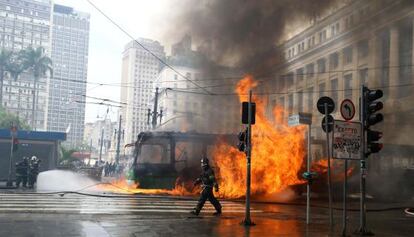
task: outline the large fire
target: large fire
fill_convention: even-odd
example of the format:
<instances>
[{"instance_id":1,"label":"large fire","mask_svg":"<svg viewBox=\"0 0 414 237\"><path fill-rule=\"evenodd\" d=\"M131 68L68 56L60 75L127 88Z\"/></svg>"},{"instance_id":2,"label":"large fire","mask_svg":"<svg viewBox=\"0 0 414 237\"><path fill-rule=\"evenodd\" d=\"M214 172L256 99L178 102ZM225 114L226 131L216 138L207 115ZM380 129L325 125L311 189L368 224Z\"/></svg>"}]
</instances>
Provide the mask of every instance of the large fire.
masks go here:
<instances>
[{"instance_id":1,"label":"large fire","mask_svg":"<svg viewBox=\"0 0 414 237\"><path fill-rule=\"evenodd\" d=\"M256 104L256 123L252 127L251 191L252 198L277 198L281 193L285 194L291 186L305 183L300 174L304 167L304 159L306 154L305 145L305 136L306 126L289 127L281 116L283 109L279 107L273 108L273 117L274 121L267 119L265 115L266 101L258 96L253 96L253 100ZM219 140L213 151L213 163L220 187L220 191L217 195L222 198L239 198L245 196L246 184L246 158L244 153L239 151L233 144L228 144ZM159 189L142 189L127 183L125 179L108 185L103 185L102 188L108 191L131 193L156 194L179 195L192 195L198 193L199 190L193 189L191 184L177 181L175 189L171 190ZM258 84L251 76L247 76L237 83L236 91L240 101L248 101L247 95L249 90L255 88ZM324 161L320 161L314 164L312 168L320 173L325 173L327 169Z\"/></svg>"},{"instance_id":2,"label":"large fire","mask_svg":"<svg viewBox=\"0 0 414 237\"><path fill-rule=\"evenodd\" d=\"M304 137L305 127L301 126L297 127L288 127L286 123L281 123L280 112L280 108L274 108L273 112L275 121L278 121L276 127L265 115L266 101L254 95L252 100L256 103L256 123L252 126L252 130L251 191L253 197L274 196L293 185L299 184L305 182L299 178L300 176L299 171L301 170L306 152L304 148ZM244 153L240 151L235 147L225 143L219 143L213 153L214 158L214 162L220 182L221 191L219 196L227 198L238 198L245 195L246 185L246 158ZM257 86L257 82L250 76L247 76L239 82L236 89L240 101L248 101L247 95L249 90Z\"/></svg>"}]
</instances>

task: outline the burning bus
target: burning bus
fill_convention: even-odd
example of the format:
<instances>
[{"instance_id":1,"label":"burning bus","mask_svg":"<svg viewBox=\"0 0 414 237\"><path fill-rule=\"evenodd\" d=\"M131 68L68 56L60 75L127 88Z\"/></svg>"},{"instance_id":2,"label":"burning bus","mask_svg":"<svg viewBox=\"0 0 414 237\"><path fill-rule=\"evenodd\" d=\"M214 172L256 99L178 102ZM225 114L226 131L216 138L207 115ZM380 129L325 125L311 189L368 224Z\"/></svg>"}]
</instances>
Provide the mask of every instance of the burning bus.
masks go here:
<instances>
[{"instance_id":1,"label":"burning bus","mask_svg":"<svg viewBox=\"0 0 414 237\"><path fill-rule=\"evenodd\" d=\"M230 144L235 143L236 135L226 135L208 134L193 132L172 132L160 131L158 132L141 132L135 144L134 158L131 167L132 174L128 178L133 180L138 184L140 188L152 189L150 188L174 189L178 176L182 180L191 180L196 177L200 170L199 164L201 157L205 156L210 157L212 153L214 145L219 140Z\"/></svg>"}]
</instances>

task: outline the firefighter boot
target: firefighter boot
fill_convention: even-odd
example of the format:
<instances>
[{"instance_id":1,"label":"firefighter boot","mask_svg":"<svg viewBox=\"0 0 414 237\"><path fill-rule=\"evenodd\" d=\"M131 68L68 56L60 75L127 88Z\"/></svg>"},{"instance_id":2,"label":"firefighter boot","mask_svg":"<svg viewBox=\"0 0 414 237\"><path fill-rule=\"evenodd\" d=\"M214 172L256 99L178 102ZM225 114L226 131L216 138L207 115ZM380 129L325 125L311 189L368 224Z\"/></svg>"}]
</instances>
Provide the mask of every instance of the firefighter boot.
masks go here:
<instances>
[{"instance_id":1,"label":"firefighter boot","mask_svg":"<svg viewBox=\"0 0 414 237\"><path fill-rule=\"evenodd\" d=\"M215 214L214 212L213 215L216 216L220 216L222 213L221 209L217 209L219 210L216 210Z\"/></svg>"},{"instance_id":2,"label":"firefighter boot","mask_svg":"<svg viewBox=\"0 0 414 237\"><path fill-rule=\"evenodd\" d=\"M200 210L196 208L189 213L192 214L196 216L198 216L200 212Z\"/></svg>"}]
</instances>

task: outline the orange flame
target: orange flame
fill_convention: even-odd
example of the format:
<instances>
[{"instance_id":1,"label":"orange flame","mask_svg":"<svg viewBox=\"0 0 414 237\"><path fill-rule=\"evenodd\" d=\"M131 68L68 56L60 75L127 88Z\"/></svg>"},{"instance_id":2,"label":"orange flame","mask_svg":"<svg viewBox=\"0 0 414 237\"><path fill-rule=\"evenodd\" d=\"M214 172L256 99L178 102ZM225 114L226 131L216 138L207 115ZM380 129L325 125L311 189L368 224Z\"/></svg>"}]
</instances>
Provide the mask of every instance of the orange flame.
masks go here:
<instances>
[{"instance_id":1,"label":"orange flame","mask_svg":"<svg viewBox=\"0 0 414 237\"><path fill-rule=\"evenodd\" d=\"M253 196L259 197L272 196L284 191L291 186L303 183L298 174L302 167L303 161L305 155L304 142L305 126L292 127L288 127L286 123L278 123L276 127L266 118L265 114L266 102L255 95L252 100L256 103L256 124L252 126L251 192ZM221 186L220 196L227 198L238 198L245 195L246 185L246 165L245 154L237 150L239 149L224 143L219 143L213 152L215 167L217 167L217 171ZM240 101L246 101L248 91L259 84L251 76L247 76L239 82L236 89ZM281 109L277 108L273 111L275 121L281 121L280 115Z\"/></svg>"},{"instance_id":2,"label":"orange flame","mask_svg":"<svg viewBox=\"0 0 414 237\"><path fill-rule=\"evenodd\" d=\"M294 193L288 188L292 186L305 183L300 177L300 172L303 171L303 164L306 153L304 142L305 142L305 126L289 127L283 119L283 108L279 107L273 108L273 122L265 117L266 100L254 95L252 99L256 104L256 123L252 127L252 148L251 171L251 193L253 198L260 199L287 199ZM245 154L239 151L237 148L222 141L218 141L213 152L213 161L215 169L220 186L220 191L217 195L222 198L239 198L245 196L246 184L246 165ZM194 188L191 184L181 181L178 177L174 190L160 189L145 189L139 188L134 184L130 184L124 179L116 181L111 184L107 184L100 186L103 190L121 193L133 193L184 196L197 194L199 190ZM236 92L238 93L240 102L248 100L247 94L249 90L257 86L258 82L248 75L237 84ZM315 161L312 165L312 170L324 175L327 171L327 159ZM333 179L338 181L343 179L343 174L334 176ZM348 176L354 170L352 168L348 170Z\"/></svg>"},{"instance_id":3,"label":"orange flame","mask_svg":"<svg viewBox=\"0 0 414 237\"><path fill-rule=\"evenodd\" d=\"M139 183L138 185L132 182L130 183L124 178L113 181L110 183L106 183L98 185L99 189L104 191L116 193L131 194L142 194L163 195L184 196L188 196L193 195L193 192L187 190L192 190L188 186L182 183L178 183L178 180L173 190L163 189L147 189L139 188Z\"/></svg>"}]
</instances>

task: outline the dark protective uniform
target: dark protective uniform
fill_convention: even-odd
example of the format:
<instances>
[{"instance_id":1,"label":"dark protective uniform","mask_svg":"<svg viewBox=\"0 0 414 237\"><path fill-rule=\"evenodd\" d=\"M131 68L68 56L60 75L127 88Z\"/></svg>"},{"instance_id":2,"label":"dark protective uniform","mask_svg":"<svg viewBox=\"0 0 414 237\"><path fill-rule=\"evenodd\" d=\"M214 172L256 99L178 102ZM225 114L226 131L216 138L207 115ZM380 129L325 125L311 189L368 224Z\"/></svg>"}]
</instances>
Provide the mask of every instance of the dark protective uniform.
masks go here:
<instances>
[{"instance_id":1,"label":"dark protective uniform","mask_svg":"<svg viewBox=\"0 0 414 237\"><path fill-rule=\"evenodd\" d=\"M193 214L198 215L203 207L206 201L207 200L211 201L210 202L214 207L216 211L215 215L217 215L221 214L222 205L221 207L221 205L214 195L213 191L213 187L214 187L216 192L218 192L218 184L215 177L214 172L210 166L208 165L208 161L207 159L203 159L205 163L203 164L202 173L198 179L194 182L194 186L195 185L201 184L202 190L200 197L198 201L197 205L192 213Z\"/></svg>"},{"instance_id":2,"label":"dark protective uniform","mask_svg":"<svg viewBox=\"0 0 414 237\"><path fill-rule=\"evenodd\" d=\"M21 182L23 187L26 187L27 183L28 173L28 163L27 159L24 159L24 160L17 163L16 164L16 187L20 187Z\"/></svg>"},{"instance_id":3,"label":"dark protective uniform","mask_svg":"<svg viewBox=\"0 0 414 237\"><path fill-rule=\"evenodd\" d=\"M40 160L35 160L37 161L31 161L29 167L29 176L28 174L29 182L29 187L32 188L33 188L35 183L36 183L37 177L39 173L39 170Z\"/></svg>"}]
</instances>

